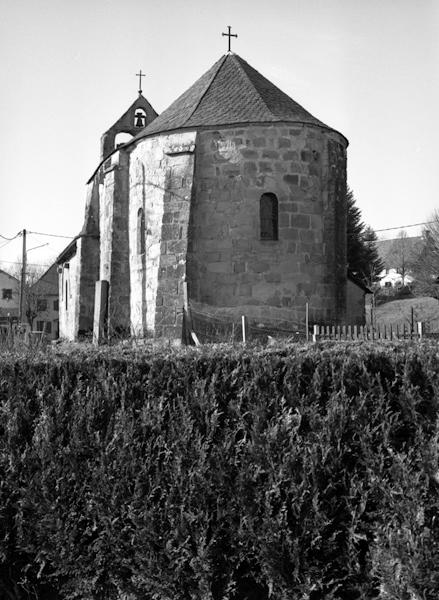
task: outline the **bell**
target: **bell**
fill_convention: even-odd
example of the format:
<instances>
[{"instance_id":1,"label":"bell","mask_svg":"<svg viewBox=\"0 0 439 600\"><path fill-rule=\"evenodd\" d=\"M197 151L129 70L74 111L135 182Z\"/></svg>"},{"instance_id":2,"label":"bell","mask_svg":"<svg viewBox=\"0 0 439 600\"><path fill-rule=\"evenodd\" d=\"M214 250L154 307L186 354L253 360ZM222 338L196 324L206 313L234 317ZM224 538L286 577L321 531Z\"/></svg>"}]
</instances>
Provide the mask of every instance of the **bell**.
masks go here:
<instances>
[{"instance_id":1,"label":"bell","mask_svg":"<svg viewBox=\"0 0 439 600\"><path fill-rule=\"evenodd\" d=\"M141 113L137 113L135 116L135 127L140 127L138 128L144 127L144 117Z\"/></svg>"}]
</instances>

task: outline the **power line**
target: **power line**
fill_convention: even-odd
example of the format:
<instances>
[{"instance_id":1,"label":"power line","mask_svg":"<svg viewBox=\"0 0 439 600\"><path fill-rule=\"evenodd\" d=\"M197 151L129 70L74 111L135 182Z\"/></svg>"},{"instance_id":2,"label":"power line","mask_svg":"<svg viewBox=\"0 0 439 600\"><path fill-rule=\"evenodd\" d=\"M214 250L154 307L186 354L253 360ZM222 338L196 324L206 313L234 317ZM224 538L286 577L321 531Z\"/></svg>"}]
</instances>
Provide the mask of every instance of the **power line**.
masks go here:
<instances>
[{"instance_id":1,"label":"power line","mask_svg":"<svg viewBox=\"0 0 439 600\"><path fill-rule=\"evenodd\" d=\"M53 265L55 263L50 264L30 263L25 263L29 266L34 266L49 267ZM11 261L0 259L0 263L16 264L20 265L22 264L21 261Z\"/></svg>"},{"instance_id":2,"label":"power line","mask_svg":"<svg viewBox=\"0 0 439 600\"><path fill-rule=\"evenodd\" d=\"M5 242L0 246L0 249L4 248L6 246L14 240L9 240Z\"/></svg>"},{"instance_id":3,"label":"power line","mask_svg":"<svg viewBox=\"0 0 439 600\"><path fill-rule=\"evenodd\" d=\"M33 234L51 237L63 238L68 239L72 239L76 236L68 236L55 234L36 232L32 231L28 231L28 234Z\"/></svg>"},{"instance_id":4,"label":"power line","mask_svg":"<svg viewBox=\"0 0 439 600\"><path fill-rule=\"evenodd\" d=\"M380 232L393 230L402 229L424 225L426 225L434 223L436 221L432 221L428 222L424 222L406 225L396 227L392 227L381 229L376 229L373 231L377 232Z\"/></svg>"},{"instance_id":5,"label":"power line","mask_svg":"<svg viewBox=\"0 0 439 600\"><path fill-rule=\"evenodd\" d=\"M10 238L7 237L0 234L0 238L9 241L7 242L12 241L21 235L22 233L20 230L14 237Z\"/></svg>"}]
</instances>

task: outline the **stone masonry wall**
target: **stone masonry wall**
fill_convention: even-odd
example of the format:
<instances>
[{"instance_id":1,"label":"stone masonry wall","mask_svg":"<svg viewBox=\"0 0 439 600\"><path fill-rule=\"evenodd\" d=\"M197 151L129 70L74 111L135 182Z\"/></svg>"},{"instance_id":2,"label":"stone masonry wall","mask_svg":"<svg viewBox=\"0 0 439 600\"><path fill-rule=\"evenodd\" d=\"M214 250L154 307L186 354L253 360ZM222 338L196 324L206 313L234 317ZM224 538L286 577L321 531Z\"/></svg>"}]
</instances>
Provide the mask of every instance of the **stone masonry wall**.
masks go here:
<instances>
[{"instance_id":1,"label":"stone masonry wall","mask_svg":"<svg viewBox=\"0 0 439 600\"><path fill-rule=\"evenodd\" d=\"M99 237L99 185L100 173L98 173L88 185L87 190L87 194L84 225L81 234L81 240L79 260L80 261L79 284L79 314L77 335L81 336L86 335L90 335L93 330L95 285L99 277L100 250Z\"/></svg>"},{"instance_id":2,"label":"stone masonry wall","mask_svg":"<svg viewBox=\"0 0 439 600\"><path fill-rule=\"evenodd\" d=\"M128 335L130 326L130 281L129 258L128 221L128 204L129 156L126 150L121 149L110 157L103 165L103 183L100 193L100 279L109 281L108 318L108 330L110 335Z\"/></svg>"},{"instance_id":3,"label":"stone masonry wall","mask_svg":"<svg viewBox=\"0 0 439 600\"><path fill-rule=\"evenodd\" d=\"M76 340L78 335L79 313L79 300L78 285L80 269L79 268L80 263L79 258L81 251L81 239L76 240L76 248L72 255L67 258L60 266L59 273L59 321L60 337L69 340Z\"/></svg>"},{"instance_id":4,"label":"stone masonry wall","mask_svg":"<svg viewBox=\"0 0 439 600\"><path fill-rule=\"evenodd\" d=\"M189 236L188 275L190 299L236 317L242 313L272 325L293 327L304 323L306 302L310 304L310 318L316 322L336 323L343 317L346 301L346 236L342 197L346 179L345 163L346 141L341 135L318 127L282 125L259 125L198 132L196 152L196 187L193 199ZM273 192L279 201L279 240L273 241L260 240L259 202L262 193Z\"/></svg>"},{"instance_id":5,"label":"stone masonry wall","mask_svg":"<svg viewBox=\"0 0 439 600\"><path fill-rule=\"evenodd\" d=\"M348 279L347 284L347 296L346 319L346 324L360 326L365 325L366 321L365 304L365 293L363 289L352 281Z\"/></svg>"},{"instance_id":6,"label":"stone masonry wall","mask_svg":"<svg viewBox=\"0 0 439 600\"><path fill-rule=\"evenodd\" d=\"M131 287L131 326L133 335L163 337L180 340L182 335L183 285L186 275L187 238L194 169L195 132L186 132L147 138L141 141L131 153L130 172L130 211L129 220ZM138 209L143 209L145 217L145 254L138 253Z\"/></svg>"}]
</instances>

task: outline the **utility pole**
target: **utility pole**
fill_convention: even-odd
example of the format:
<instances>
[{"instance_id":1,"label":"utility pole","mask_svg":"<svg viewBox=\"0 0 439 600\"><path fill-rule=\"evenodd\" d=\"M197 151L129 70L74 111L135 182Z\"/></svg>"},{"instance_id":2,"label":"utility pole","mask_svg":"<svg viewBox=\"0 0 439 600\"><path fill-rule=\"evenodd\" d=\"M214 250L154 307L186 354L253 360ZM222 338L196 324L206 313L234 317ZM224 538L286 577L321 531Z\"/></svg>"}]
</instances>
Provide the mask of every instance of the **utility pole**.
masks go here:
<instances>
[{"instance_id":1,"label":"utility pole","mask_svg":"<svg viewBox=\"0 0 439 600\"><path fill-rule=\"evenodd\" d=\"M26 274L26 264L27 260L26 241L26 229L23 229L22 234L22 259L21 282L20 287L19 310L19 322L23 324L23 319L25 311L25 296Z\"/></svg>"}]
</instances>

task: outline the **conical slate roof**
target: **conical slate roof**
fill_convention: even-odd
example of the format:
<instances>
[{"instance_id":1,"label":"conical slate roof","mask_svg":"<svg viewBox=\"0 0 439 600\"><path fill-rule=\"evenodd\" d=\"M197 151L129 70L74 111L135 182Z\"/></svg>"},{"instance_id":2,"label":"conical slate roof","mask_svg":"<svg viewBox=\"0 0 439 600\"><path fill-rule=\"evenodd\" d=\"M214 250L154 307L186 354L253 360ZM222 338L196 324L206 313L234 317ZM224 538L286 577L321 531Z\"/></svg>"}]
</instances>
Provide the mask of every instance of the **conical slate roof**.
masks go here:
<instances>
[{"instance_id":1,"label":"conical slate roof","mask_svg":"<svg viewBox=\"0 0 439 600\"><path fill-rule=\"evenodd\" d=\"M185 92L149 125L137 135L135 139L159 133L185 128L251 123L285 122L317 125L329 129L329 127L316 118L288 96L236 54L228 53L221 58Z\"/></svg>"}]
</instances>

